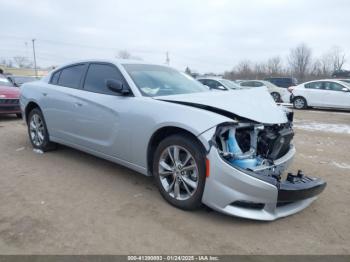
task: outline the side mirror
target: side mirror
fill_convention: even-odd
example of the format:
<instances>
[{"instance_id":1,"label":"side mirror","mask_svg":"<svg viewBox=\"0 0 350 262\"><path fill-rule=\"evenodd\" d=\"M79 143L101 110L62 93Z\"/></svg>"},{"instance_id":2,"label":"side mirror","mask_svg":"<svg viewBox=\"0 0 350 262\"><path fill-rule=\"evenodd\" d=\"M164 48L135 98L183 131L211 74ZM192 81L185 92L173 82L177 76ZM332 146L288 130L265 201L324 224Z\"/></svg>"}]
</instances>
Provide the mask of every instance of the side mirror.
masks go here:
<instances>
[{"instance_id":1,"label":"side mirror","mask_svg":"<svg viewBox=\"0 0 350 262\"><path fill-rule=\"evenodd\" d=\"M350 92L350 90L349 89L344 87L343 89L342 87L342 91L345 92Z\"/></svg>"},{"instance_id":2,"label":"side mirror","mask_svg":"<svg viewBox=\"0 0 350 262\"><path fill-rule=\"evenodd\" d=\"M119 94L126 95L130 93L130 90L124 86L122 82L118 80L111 79L107 79L109 80L106 80L106 84L107 88L114 92L121 93Z\"/></svg>"}]
</instances>

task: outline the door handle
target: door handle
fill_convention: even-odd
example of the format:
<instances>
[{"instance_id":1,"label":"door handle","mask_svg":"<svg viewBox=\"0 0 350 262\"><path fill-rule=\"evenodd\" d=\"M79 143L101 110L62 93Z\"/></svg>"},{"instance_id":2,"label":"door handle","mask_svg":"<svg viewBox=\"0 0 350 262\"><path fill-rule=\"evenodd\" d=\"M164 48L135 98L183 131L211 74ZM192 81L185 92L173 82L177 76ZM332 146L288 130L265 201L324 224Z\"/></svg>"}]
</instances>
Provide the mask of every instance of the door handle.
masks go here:
<instances>
[{"instance_id":1,"label":"door handle","mask_svg":"<svg viewBox=\"0 0 350 262\"><path fill-rule=\"evenodd\" d=\"M42 93L43 96L47 96L47 93Z\"/></svg>"},{"instance_id":2,"label":"door handle","mask_svg":"<svg viewBox=\"0 0 350 262\"><path fill-rule=\"evenodd\" d=\"M76 102L74 103L76 107L80 107L84 105L83 104L79 102Z\"/></svg>"}]
</instances>

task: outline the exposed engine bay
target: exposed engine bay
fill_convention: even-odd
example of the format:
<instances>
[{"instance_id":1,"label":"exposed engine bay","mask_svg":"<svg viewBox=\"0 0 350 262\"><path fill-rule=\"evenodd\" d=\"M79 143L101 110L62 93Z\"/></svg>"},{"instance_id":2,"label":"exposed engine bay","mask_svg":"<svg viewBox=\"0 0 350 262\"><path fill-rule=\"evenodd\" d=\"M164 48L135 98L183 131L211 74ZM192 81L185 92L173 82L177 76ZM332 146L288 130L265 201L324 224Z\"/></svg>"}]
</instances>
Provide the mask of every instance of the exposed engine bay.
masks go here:
<instances>
[{"instance_id":1,"label":"exposed engine bay","mask_svg":"<svg viewBox=\"0 0 350 262\"><path fill-rule=\"evenodd\" d=\"M275 166L274 161L282 157L287 154L291 147L291 142L294 135L291 122L283 124L268 125L249 123L240 123L234 124L230 123L218 127L215 137L215 142L221 156L231 164L237 167L250 170L256 173L263 173L279 177L283 170L281 170Z\"/></svg>"}]
</instances>

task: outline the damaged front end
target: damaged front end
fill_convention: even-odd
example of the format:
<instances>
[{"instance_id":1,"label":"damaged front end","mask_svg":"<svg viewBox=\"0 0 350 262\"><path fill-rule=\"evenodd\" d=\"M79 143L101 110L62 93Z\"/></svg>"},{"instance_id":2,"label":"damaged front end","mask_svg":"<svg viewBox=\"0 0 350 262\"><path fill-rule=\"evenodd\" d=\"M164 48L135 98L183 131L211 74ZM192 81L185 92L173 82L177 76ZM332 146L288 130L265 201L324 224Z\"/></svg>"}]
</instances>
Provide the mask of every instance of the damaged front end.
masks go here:
<instances>
[{"instance_id":1,"label":"damaged front end","mask_svg":"<svg viewBox=\"0 0 350 262\"><path fill-rule=\"evenodd\" d=\"M297 174L285 173L295 154L295 149L291 142L293 138L292 118L287 123L279 124L263 124L246 121L241 121L226 123L217 126L216 130L210 141L211 149L208 155L210 163L222 162L210 168L210 176L207 182L203 198L203 202L215 209L222 212L242 217L265 220L271 220L298 212L308 205L324 190L326 183L320 179L309 177L299 170ZM218 200L211 204L210 198L215 193ZM222 193L217 192L222 189Z\"/></svg>"}]
</instances>

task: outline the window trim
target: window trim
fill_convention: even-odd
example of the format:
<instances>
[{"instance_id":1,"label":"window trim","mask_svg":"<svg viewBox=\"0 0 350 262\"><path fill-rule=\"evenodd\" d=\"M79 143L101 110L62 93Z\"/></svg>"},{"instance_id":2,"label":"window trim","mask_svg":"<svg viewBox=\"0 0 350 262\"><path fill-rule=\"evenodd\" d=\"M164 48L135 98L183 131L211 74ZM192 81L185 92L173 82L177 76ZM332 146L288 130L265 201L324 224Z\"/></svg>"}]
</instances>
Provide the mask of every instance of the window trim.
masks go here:
<instances>
[{"instance_id":1,"label":"window trim","mask_svg":"<svg viewBox=\"0 0 350 262\"><path fill-rule=\"evenodd\" d=\"M117 96L129 97L133 97L135 96L129 84L121 71L115 64L107 62L101 62L95 61L97 62L87 62L86 65L87 63L86 69L82 77L81 90L88 92L100 94L104 95ZM108 94L101 92L92 91L88 90L85 89L85 84L88 72L91 65L105 65L113 67L119 72L122 78L123 85L125 84L128 89L129 89L130 93L126 95L123 95L116 92L113 94Z\"/></svg>"},{"instance_id":2,"label":"window trim","mask_svg":"<svg viewBox=\"0 0 350 262\"><path fill-rule=\"evenodd\" d=\"M70 64L60 68L56 71L55 71L51 74L49 84L50 84L62 87L70 88L80 90L82 90L83 85L82 84L83 77L87 74L86 73L88 63L86 62L78 62L80 63L76 63ZM78 65L83 65L83 70L82 75L79 81L79 84L77 88L73 87L65 86L59 84L60 76L61 78L62 71L68 68L76 66L80 66ZM58 72L59 72L59 76L56 84L52 83L53 75Z\"/></svg>"}]
</instances>

